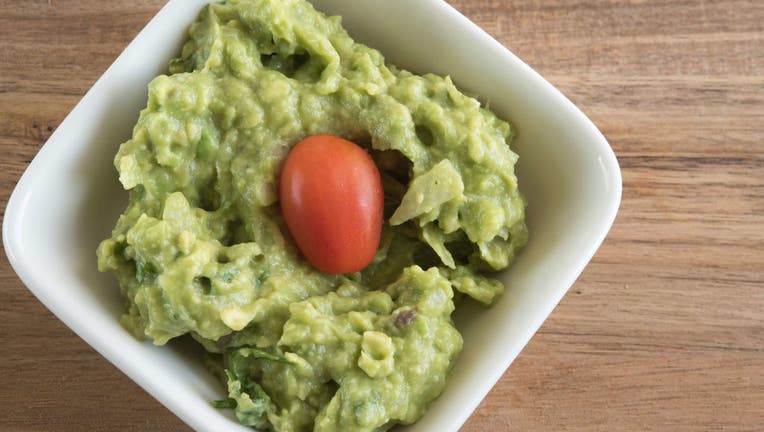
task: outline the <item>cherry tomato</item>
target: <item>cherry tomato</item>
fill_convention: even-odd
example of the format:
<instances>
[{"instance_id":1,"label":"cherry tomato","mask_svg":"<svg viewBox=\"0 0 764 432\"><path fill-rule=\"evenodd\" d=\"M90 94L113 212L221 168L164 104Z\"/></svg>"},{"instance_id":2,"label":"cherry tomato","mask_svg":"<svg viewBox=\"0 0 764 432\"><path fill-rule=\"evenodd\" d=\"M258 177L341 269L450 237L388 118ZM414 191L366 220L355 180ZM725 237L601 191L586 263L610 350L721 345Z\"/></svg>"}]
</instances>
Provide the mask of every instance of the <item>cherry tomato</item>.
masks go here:
<instances>
[{"instance_id":1,"label":"cherry tomato","mask_svg":"<svg viewBox=\"0 0 764 432\"><path fill-rule=\"evenodd\" d=\"M313 135L299 142L288 154L280 178L280 196L281 208L288 228L300 250L309 262L320 271L336 274L359 271L371 262L379 246L383 217L384 197L380 174L370 155L356 144L333 135Z\"/></svg>"}]
</instances>

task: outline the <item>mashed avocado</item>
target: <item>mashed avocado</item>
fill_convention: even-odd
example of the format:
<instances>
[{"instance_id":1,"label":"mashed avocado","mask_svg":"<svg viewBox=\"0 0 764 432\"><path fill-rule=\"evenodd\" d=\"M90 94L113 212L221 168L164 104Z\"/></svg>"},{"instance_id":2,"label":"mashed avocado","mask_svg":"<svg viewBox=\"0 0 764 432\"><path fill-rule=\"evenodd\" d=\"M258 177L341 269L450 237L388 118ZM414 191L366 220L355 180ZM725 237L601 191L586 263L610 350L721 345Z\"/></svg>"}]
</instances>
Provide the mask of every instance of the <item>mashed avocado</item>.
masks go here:
<instances>
[{"instance_id":1,"label":"mashed avocado","mask_svg":"<svg viewBox=\"0 0 764 432\"><path fill-rule=\"evenodd\" d=\"M378 51L354 42L341 26L339 17L324 17L303 0L231 0L207 6L190 28L181 56L170 63L170 74L157 77L150 83L147 107L142 111L131 139L122 144L115 159L120 181L129 194L129 203L109 238L98 249L99 270L115 272L127 305L122 324L137 336L160 345L188 333L208 351L207 364L224 381L230 397L216 405L233 408L243 424L274 431L384 431L397 423L410 424L422 416L429 403L441 393L463 343L451 320L455 293L490 305L504 289L501 283L478 272L506 269L527 239L523 207L513 167L518 157L509 149L512 128L455 87L450 79L432 75L419 76L386 64ZM372 264L358 273L334 276L316 271L300 256L285 228L279 208L277 188L281 164L292 145L312 134L335 134L367 147L383 175L386 220L381 246Z\"/></svg>"}]
</instances>

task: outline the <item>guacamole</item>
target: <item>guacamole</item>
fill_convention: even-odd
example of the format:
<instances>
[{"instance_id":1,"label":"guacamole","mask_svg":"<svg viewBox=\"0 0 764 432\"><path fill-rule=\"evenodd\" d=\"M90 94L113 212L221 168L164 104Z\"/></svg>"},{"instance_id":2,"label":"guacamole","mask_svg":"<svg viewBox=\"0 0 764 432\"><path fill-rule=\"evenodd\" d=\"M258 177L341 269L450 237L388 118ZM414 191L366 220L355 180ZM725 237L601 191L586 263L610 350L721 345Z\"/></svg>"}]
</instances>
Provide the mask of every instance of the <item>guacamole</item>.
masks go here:
<instances>
[{"instance_id":1,"label":"guacamole","mask_svg":"<svg viewBox=\"0 0 764 432\"><path fill-rule=\"evenodd\" d=\"M504 290L502 283L482 273L507 268L527 239L523 201L513 169L518 157L509 149L513 128L457 89L449 78L428 74L419 76L386 63L378 51L353 41L341 26L340 17L326 17L303 0L230 0L206 6L191 27L180 57L171 61L168 75L157 76L149 85L148 101L129 140L121 145L114 161L123 187L129 191L129 202L112 233L98 248L98 270L115 272L126 304L122 324L138 338L149 337L157 346L188 334L207 350L206 363L225 385L229 398L215 402L218 407L233 408L240 422L265 431L384 431L396 424L414 423L441 392L463 344L451 318L456 300L466 296L489 306ZM360 272L334 276L316 271L301 256L284 225L278 202L279 171L292 145L313 134L334 134L366 147L381 172L385 196L385 220L380 247L372 263Z\"/></svg>"}]
</instances>

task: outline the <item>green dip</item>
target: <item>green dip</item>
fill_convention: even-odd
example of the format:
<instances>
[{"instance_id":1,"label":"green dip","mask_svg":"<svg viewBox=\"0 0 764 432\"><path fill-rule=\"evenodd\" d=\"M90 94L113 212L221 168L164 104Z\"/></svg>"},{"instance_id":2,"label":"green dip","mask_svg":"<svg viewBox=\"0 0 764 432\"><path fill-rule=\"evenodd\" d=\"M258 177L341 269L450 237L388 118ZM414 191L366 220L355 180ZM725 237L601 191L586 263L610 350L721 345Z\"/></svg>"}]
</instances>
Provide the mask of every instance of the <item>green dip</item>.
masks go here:
<instances>
[{"instance_id":1,"label":"green dip","mask_svg":"<svg viewBox=\"0 0 764 432\"><path fill-rule=\"evenodd\" d=\"M505 289L501 283L478 272L506 269L527 240L523 201L513 169L517 158L508 145L513 133L510 126L457 89L448 77L414 74L386 64L380 52L353 41L341 26L339 17L326 17L303 0L231 0L205 7L191 28L180 58L172 60L169 73L150 82L147 106L141 113L131 139L122 144L115 159L120 181L129 194L129 204L111 234L98 248L99 271L115 271L127 306L121 323L135 335L161 345L178 336L189 334L209 352L205 362L224 382L230 396L215 405L233 408L243 424L274 431L383 431L398 423L409 424L422 417L429 403L441 393L463 343L451 320L455 297L466 295L488 306ZM284 225L276 197L281 164L291 147L307 135L330 133L367 147L383 175L387 219L375 261L359 273L331 276L314 270L299 254Z\"/></svg>"}]
</instances>

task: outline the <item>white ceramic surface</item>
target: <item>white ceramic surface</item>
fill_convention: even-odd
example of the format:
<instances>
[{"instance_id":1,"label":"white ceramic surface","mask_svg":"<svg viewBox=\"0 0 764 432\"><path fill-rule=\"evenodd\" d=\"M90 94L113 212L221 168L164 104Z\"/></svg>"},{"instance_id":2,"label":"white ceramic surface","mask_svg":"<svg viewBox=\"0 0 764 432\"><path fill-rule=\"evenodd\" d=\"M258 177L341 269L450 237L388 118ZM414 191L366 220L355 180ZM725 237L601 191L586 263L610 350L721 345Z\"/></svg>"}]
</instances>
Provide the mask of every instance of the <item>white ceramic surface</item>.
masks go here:
<instances>
[{"instance_id":1,"label":"white ceramic surface","mask_svg":"<svg viewBox=\"0 0 764 432\"><path fill-rule=\"evenodd\" d=\"M572 103L508 50L441 0L314 0L317 9L343 16L343 23L355 38L381 50L389 61L414 71L450 74L459 87L481 95L501 117L509 119L520 131L513 148L521 155L518 170L520 185L528 200L529 243L511 270L502 276L509 289L496 305L487 310L467 303L454 316L466 343L445 393L432 405L426 416L406 431L457 431L568 290L601 243L615 218L621 195L621 176L615 156L599 131ZM128 138L141 108L145 107L148 81L166 70L167 61L178 53L188 27L207 0L171 0L133 41L66 118L36 156L18 184L8 204L3 225L3 238L9 261L28 288L64 323L194 429L202 431L250 430L236 424L229 412L213 409L208 401L222 397L222 387L200 366L198 348L183 342L160 347L133 339L117 322L123 307L113 275L96 271L95 249L100 240L107 237L128 197L118 184L112 160L119 144Z\"/></svg>"}]
</instances>

